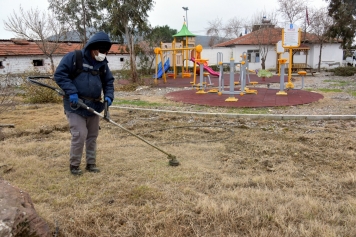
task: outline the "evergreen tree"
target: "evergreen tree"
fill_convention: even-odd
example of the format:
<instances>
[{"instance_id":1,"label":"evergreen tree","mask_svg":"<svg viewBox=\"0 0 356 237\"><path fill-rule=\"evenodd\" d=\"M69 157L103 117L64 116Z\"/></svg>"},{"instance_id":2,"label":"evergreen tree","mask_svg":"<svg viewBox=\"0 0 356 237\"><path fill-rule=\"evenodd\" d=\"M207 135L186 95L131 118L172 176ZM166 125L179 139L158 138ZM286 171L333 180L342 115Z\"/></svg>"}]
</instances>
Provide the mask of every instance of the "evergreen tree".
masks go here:
<instances>
[{"instance_id":1,"label":"evergreen tree","mask_svg":"<svg viewBox=\"0 0 356 237\"><path fill-rule=\"evenodd\" d=\"M330 27L328 33L330 37L342 39L343 46L347 48L351 47L356 31L356 0L329 0L329 14L333 19L333 23Z\"/></svg>"},{"instance_id":2,"label":"evergreen tree","mask_svg":"<svg viewBox=\"0 0 356 237\"><path fill-rule=\"evenodd\" d=\"M135 45L138 40L142 40L142 37L144 33L149 31L148 20L148 12L153 8L154 0L101 0L100 3L101 9L106 13L103 19L101 26L109 32L111 36L119 40L125 39L125 43L127 46L130 56L131 82L134 83L139 83L139 76L137 72Z\"/></svg>"},{"instance_id":3,"label":"evergreen tree","mask_svg":"<svg viewBox=\"0 0 356 237\"><path fill-rule=\"evenodd\" d=\"M83 44L84 45L92 34L96 33L97 29L97 21L101 19L101 15L98 6L98 0L48 0L49 4L49 8L55 13L57 19L69 29L78 34L79 37Z\"/></svg>"}]
</instances>

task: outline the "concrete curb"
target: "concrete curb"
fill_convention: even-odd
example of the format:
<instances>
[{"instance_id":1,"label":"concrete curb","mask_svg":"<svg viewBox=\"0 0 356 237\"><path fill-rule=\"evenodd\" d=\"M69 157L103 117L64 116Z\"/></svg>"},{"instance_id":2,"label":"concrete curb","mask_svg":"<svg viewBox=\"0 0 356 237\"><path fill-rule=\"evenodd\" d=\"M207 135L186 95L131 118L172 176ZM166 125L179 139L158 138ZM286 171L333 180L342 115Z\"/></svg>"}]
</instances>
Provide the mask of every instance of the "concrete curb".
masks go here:
<instances>
[{"instance_id":1,"label":"concrete curb","mask_svg":"<svg viewBox=\"0 0 356 237\"><path fill-rule=\"evenodd\" d=\"M110 106L110 108L122 109L131 110L137 110L154 112L165 113L184 114L197 115L221 117L247 118L254 119L259 119L282 120L356 120L356 115L289 115L275 114L277 115L271 114L245 114L223 113L212 113L202 112L182 111L178 111L166 110L156 109L134 108L130 107Z\"/></svg>"}]
</instances>

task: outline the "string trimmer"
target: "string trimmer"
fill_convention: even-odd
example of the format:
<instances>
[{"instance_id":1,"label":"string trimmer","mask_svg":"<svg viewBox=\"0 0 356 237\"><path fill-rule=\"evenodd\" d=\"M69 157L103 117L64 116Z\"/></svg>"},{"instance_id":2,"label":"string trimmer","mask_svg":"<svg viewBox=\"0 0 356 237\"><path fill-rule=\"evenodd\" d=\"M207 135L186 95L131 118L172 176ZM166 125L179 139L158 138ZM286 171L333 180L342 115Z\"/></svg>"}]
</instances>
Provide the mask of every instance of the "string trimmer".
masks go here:
<instances>
[{"instance_id":1,"label":"string trimmer","mask_svg":"<svg viewBox=\"0 0 356 237\"><path fill-rule=\"evenodd\" d=\"M167 155L167 159L169 159L169 165L174 166L178 166L179 162L174 155L168 153L156 146L152 144L140 136L133 133L121 125L111 120L108 110L108 107L106 102L105 105L104 115L101 114L96 111L92 108L87 106L83 101L79 99L78 104L78 106L87 110L105 119L106 121L111 123L117 126L123 130L134 136L152 147L163 153ZM48 76L33 76L27 78L28 81L36 85L44 87L51 89L55 91L61 96L67 96L62 90L38 81L35 80L40 79L53 79L52 77Z\"/></svg>"}]
</instances>

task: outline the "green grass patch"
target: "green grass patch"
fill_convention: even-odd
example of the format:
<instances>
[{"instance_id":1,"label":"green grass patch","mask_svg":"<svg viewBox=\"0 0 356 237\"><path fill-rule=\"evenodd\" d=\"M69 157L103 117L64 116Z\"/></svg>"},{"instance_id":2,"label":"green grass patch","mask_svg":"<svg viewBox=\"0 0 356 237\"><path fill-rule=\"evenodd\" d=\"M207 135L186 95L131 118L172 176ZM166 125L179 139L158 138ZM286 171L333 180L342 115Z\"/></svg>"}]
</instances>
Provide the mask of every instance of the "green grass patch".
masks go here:
<instances>
[{"instance_id":1,"label":"green grass patch","mask_svg":"<svg viewBox=\"0 0 356 237\"><path fill-rule=\"evenodd\" d=\"M334 89L322 88L317 89L322 92L328 93L329 92L341 92L344 90L338 89Z\"/></svg>"},{"instance_id":2,"label":"green grass patch","mask_svg":"<svg viewBox=\"0 0 356 237\"><path fill-rule=\"evenodd\" d=\"M157 103L153 103L145 101L139 100L121 100L113 102L115 103L113 104L117 105L130 105L142 107L153 107L162 106L166 106L168 105Z\"/></svg>"},{"instance_id":3,"label":"green grass patch","mask_svg":"<svg viewBox=\"0 0 356 237\"><path fill-rule=\"evenodd\" d=\"M270 113L267 111L270 109L266 108L232 108L234 109L230 109L226 112L228 113L245 114L266 114Z\"/></svg>"},{"instance_id":4,"label":"green grass patch","mask_svg":"<svg viewBox=\"0 0 356 237\"><path fill-rule=\"evenodd\" d=\"M355 83L352 81L347 81L331 80L324 80L324 82L332 83L331 86L339 86L339 87L356 85L356 83Z\"/></svg>"},{"instance_id":5,"label":"green grass patch","mask_svg":"<svg viewBox=\"0 0 356 237\"><path fill-rule=\"evenodd\" d=\"M348 91L347 89L347 93L354 97L356 97L356 91L354 90L349 89Z\"/></svg>"}]
</instances>

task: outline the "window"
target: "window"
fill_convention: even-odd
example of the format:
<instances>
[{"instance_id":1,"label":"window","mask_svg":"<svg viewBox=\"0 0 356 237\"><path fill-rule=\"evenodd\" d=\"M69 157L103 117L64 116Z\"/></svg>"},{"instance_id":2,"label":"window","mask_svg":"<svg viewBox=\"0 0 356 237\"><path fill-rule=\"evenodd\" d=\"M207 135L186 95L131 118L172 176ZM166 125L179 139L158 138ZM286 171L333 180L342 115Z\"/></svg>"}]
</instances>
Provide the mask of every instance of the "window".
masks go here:
<instances>
[{"instance_id":1,"label":"window","mask_svg":"<svg viewBox=\"0 0 356 237\"><path fill-rule=\"evenodd\" d=\"M249 62L252 63L259 63L260 61L260 57L259 50L247 50L247 57Z\"/></svg>"},{"instance_id":2,"label":"window","mask_svg":"<svg viewBox=\"0 0 356 237\"><path fill-rule=\"evenodd\" d=\"M3 61L0 61L0 69L4 68L3 63Z\"/></svg>"},{"instance_id":3,"label":"window","mask_svg":"<svg viewBox=\"0 0 356 237\"><path fill-rule=\"evenodd\" d=\"M33 60L33 65L36 66L43 66L43 60Z\"/></svg>"},{"instance_id":4,"label":"window","mask_svg":"<svg viewBox=\"0 0 356 237\"><path fill-rule=\"evenodd\" d=\"M120 58L120 62L124 62L124 58Z\"/></svg>"}]
</instances>

